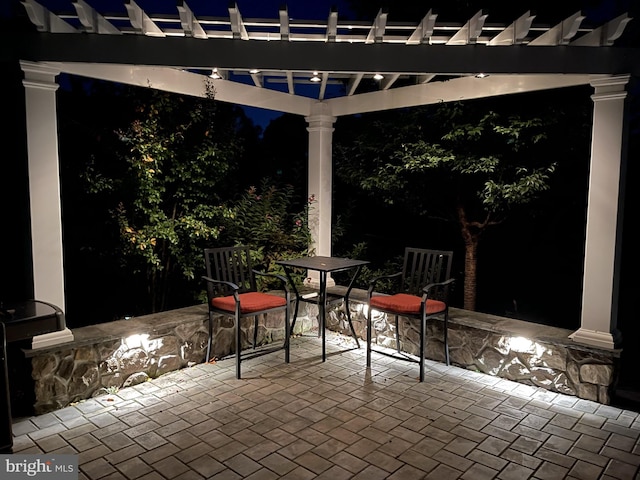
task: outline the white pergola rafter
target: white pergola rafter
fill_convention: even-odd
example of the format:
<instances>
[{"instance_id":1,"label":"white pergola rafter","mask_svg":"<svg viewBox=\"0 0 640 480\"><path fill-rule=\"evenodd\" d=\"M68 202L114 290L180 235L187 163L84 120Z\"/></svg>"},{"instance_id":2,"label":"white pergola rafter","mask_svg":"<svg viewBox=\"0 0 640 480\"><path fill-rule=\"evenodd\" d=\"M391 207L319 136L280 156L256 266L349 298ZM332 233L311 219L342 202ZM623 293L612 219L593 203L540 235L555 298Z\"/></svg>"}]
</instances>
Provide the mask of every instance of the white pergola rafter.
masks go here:
<instances>
[{"instance_id":1,"label":"white pergola rafter","mask_svg":"<svg viewBox=\"0 0 640 480\"><path fill-rule=\"evenodd\" d=\"M234 4L229 7L229 16L231 23L231 30L233 34L233 39L249 40L249 35L247 31L237 4Z\"/></svg>"},{"instance_id":2,"label":"white pergola rafter","mask_svg":"<svg viewBox=\"0 0 640 480\"><path fill-rule=\"evenodd\" d=\"M528 35L535 16L529 10L501 32L491 39L488 45L492 46L503 45L513 45L522 44Z\"/></svg>"},{"instance_id":3,"label":"white pergola rafter","mask_svg":"<svg viewBox=\"0 0 640 480\"><path fill-rule=\"evenodd\" d=\"M570 43L573 46L611 46L622 34L626 26L631 20L628 14L625 13L609 21L605 24L597 28Z\"/></svg>"},{"instance_id":4,"label":"white pergola rafter","mask_svg":"<svg viewBox=\"0 0 640 480\"><path fill-rule=\"evenodd\" d=\"M529 45L545 45L549 46L560 45L568 45L576 35L582 22L587 17L581 12L577 12L530 42Z\"/></svg>"},{"instance_id":5,"label":"white pergola rafter","mask_svg":"<svg viewBox=\"0 0 640 480\"><path fill-rule=\"evenodd\" d=\"M386 11L382 9L380 9L366 38L365 43L383 43L384 35L387 23L387 17L388 15Z\"/></svg>"},{"instance_id":6,"label":"white pergola rafter","mask_svg":"<svg viewBox=\"0 0 640 480\"><path fill-rule=\"evenodd\" d=\"M433 13L431 8L405 43L412 44L429 43L430 39L433 35L435 24L437 18L437 14Z\"/></svg>"},{"instance_id":7,"label":"white pergola rafter","mask_svg":"<svg viewBox=\"0 0 640 480\"><path fill-rule=\"evenodd\" d=\"M177 4L177 8L180 18L180 22L186 36L190 36L202 39L206 39L207 35L202 26L196 18L195 14L183 0L180 0Z\"/></svg>"},{"instance_id":8,"label":"white pergola rafter","mask_svg":"<svg viewBox=\"0 0 640 480\"><path fill-rule=\"evenodd\" d=\"M288 7L284 6L279 9L280 33L280 39L288 42L290 33L289 18Z\"/></svg>"},{"instance_id":9,"label":"white pergola rafter","mask_svg":"<svg viewBox=\"0 0 640 480\"><path fill-rule=\"evenodd\" d=\"M327 42L335 42L337 37L338 14L337 9L333 8L330 12L329 17L327 22L326 39Z\"/></svg>"},{"instance_id":10,"label":"white pergola rafter","mask_svg":"<svg viewBox=\"0 0 640 480\"><path fill-rule=\"evenodd\" d=\"M22 3L31 21L40 32L65 33L73 33L78 31L75 28L65 21L34 0L23 0Z\"/></svg>"},{"instance_id":11,"label":"white pergola rafter","mask_svg":"<svg viewBox=\"0 0 640 480\"><path fill-rule=\"evenodd\" d=\"M83 0L73 0L73 5L76 10L79 20L87 33L112 34L120 35L123 33L107 20Z\"/></svg>"},{"instance_id":12,"label":"white pergola rafter","mask_svg":"<svg viewBox=\"0 0 640 480\"><path fill-rule=\"evenodd\" d=\"M447 41L447 45L461 45L476 44L482 33L483 27L488 15L482 10L478 12L460 29Z\"/></svg>"},{"instance_id":13,"label":"white pergola rafter","mask_svg":"<svg viewBox=\"0 0 640 480\"><path fill-rule=\"evenodd\" d=\"M125 6L128 13L131 24L135 31L151 37L163 37L167 34L160 28L156 24L146 12L133 0L127 0Z\"/></svg>"}]
</instances>

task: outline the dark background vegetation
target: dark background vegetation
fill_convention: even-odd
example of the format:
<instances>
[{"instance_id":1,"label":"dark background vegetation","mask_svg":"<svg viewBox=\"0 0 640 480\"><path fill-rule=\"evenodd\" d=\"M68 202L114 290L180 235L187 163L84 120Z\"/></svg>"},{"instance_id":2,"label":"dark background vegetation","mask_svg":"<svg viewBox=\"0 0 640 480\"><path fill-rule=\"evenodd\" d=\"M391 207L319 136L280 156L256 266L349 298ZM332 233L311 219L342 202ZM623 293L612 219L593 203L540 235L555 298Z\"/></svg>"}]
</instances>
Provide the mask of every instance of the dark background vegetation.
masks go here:
<instances>
[{"instance_id":1,"label":"dark background vegetation","mask_svg":"<svg viewBox=\"0 0 640 480\"><path fill-rule=\"evenodd\" d=\"M543 160L557 161L557 169L550 179L550 190L542 194L539 200L514 210L503 223L489 228L481 238L478 255L478 311L514 317L567 328L579 328L583 250L585 227L592 107L589 87L575 88L472 101L478 111L517 112L556 115L562 119L548 133L549 137ZM393 255L400 256L407 245L454 250L454 271L458 280L464 277L464 247L457 219L440 215L418 214L422 207L407 206L398 199L392 207L383 198L350 188L342 181L340 165L335 165L335 202L339 225L350 232L335 243L334 248L349 251L349 243L365 242L368 247L366 253L379 267ZM383 122L390 127L405 122L410 111L388 111L356 118L350 117L340 118L336 124L335 143L339 145L369 129L374 122ZM449 198L446 190L453 188L446 182L425 183L423 196L437 203L440 197ZM461 279L456 293L461 307L462 285Z\"/></svg>"}]
</instances>

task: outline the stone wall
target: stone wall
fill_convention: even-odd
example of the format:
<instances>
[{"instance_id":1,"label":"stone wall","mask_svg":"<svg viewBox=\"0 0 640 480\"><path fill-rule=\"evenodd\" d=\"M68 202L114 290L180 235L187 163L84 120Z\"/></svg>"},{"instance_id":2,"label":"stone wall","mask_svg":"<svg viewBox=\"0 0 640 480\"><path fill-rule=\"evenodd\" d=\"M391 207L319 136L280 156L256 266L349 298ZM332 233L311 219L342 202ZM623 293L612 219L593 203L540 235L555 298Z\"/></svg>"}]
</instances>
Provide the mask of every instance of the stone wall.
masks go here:
<instances>
[{"instance_id":1,"label":"stone wall","mask_svg":"<svg viewBox=\"0 0 640 480\"><path fill-rule=\"evenodd\" d=\"M20 388L33 388L35 397L33 409L37 415L61 408L75 402L144 382L168 372L198 364L205 360L208 338L208 313L206 305L197 306L74 329L74 343L65 345L59 345L37 350L25 350L25 357L29 363L33 383L21 382ZM211 358L221 358L232 354L235 345L233 317L215 316L214 321L214 341L212 347ZM261 315L258 322L257 345L284 341L284 312L274 315ZM251 347L254 337L254 323L249 318L243 321L242 336L243 348ZM301 319L297 326L297 331L310 322L306 319Z\"/></svg>"},{"instance_id":2,"label":"stone wall","mask_svg":"<svg viewBox=\"0 0 640 480\"><path fill-rule=\"evenodd\" d=\"M621 350L606 350L574 343L568 336L573 331L523 321L451 308L449 322L448 339L451 364L457 366L552 391L606 404L610 403L618 372ZM384 314L374 311L372 319L373 329L372 342L383 347L396 349L395 324ZM427 322L426 358L445 363L443 320L433 320ZM402 351L415 355L419 352L419 326L400 316L399 326ZM355 329L359 337L366 338L366 310L362 304L354 303L351 307L351 314ZM327 318L328 327L350 335L345 313L334 310Z\"/></svg>"},{"instance_id":3,"label":"stone wall","mask_svg":"<svg viewBox=\"0 0 640 480\"><path fill-rule=\"evenodd\" d=\"M207 341L207 306L197 306L72 330L75 338L73 344L25 351L25 356L31 363L36 414L42 414L90 397L146 381L169 371L187 367L204 361ZM449 329L450 356L453 365L609 405L618 367L620 352L586 347L575 344L567 337L571 331L452 308ZM221 358L233 352L233 324L230 318L218 316L215 320L214 357ZM258 344L282 341L284 337L282 315L260 318L258 329ZM429 321L428 325L427 358L444 362L442 321ZM356 333L362 339L366 339L366 308L363 291L353 293L350 309ZM395 347L394 326L382 315L374 315L374 341L379 345ZM301 307L294 334L317 330L317 306L305 303ZM417 332L414 325L402 320L400 326L403 351L414 354L418 351ZM344 307L327 311L327 327L346 335L350 334ZM253 322L247 320L243 328L243 346L248 347L253 339Z\"/></svg>"},{"instance_id":4,"label":"stone wall","mask_svg":"<svg viewBox=\"0 0 640 480\"><path fill-rule=\"evenodd\" d=\"M40 414L64 407L74 402L143 382L151 378L156 378L164 373L200 363L204 360L207 339L206 318L206 306L185 309L80 328L73 330L75 339L73 343L34 350L25 350L26 359L30 360L35 398L34 413Z\"/></svg>"}]
</instances>

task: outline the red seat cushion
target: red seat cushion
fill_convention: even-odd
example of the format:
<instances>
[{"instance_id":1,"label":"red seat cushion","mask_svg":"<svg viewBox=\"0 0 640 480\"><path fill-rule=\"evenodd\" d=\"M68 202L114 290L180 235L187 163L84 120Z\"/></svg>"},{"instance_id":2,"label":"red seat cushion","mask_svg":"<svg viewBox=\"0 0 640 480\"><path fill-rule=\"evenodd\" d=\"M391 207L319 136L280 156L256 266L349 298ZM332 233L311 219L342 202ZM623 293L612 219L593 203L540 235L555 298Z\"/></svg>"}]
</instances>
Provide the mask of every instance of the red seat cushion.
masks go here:
<instances>
[{"instance_id":1,"label":"red seat cushion","mask_svg":"<svg viewBox=\"0 0 640 480\"><path fill-rule=\"evenodd\" d=\"M256 312L273 308L285 306L286 302L285 298L275 295L258 292L248 292L239 295L240 301L240 309L242 314ZM214 308L231 312L235 312L235 297L231 296L213 298L211 303Z\"/></svg>"},{"instance_id":2,"label":"red seat cushion","mask_svg":"<svg viewBox=\"0 0 640 480\"><path fill-rule=\"evenodd\" d=\"M415 315L420 313L421 297L402 293L389 296L376 296L371 298L370 303L370 307L382 310L396 312L399 314L411 314ZM429 315L441 312L446 310L446 304L442 301L427 299L426 306L426 314Z\"/></svg>"}]
</instances>

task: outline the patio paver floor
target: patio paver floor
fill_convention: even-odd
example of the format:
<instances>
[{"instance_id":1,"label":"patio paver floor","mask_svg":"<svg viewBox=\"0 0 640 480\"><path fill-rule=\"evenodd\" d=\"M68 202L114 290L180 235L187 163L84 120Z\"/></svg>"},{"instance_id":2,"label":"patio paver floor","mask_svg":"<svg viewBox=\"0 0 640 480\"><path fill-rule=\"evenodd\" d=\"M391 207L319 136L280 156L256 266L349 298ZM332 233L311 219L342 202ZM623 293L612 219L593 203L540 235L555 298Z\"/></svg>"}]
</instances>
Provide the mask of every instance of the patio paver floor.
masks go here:
<instances>
[{"instance_id":1,"label":"patio paver floor","mask_svg":"<svg viewBox=\"0 0 640 480\"><path fill-rule=\"evenodd\" d=\"M131 479L334 479L474 479L640 479L640 420L638 412L608 406L427 360L426 382L418 383L418 365L393 359L374 353L371 370L365 367L365 346L357 350L351 338L327 331L327 362L321 362L321 341L314 335L292 338L291 363L285 365L283 351L242 362L242 380L236 380L233 358L168 373L157 379L107 394L43 415L13 420L14 454L44 453L77 454L81 479L99 480Z\"/></svg>"}]
</instances>

